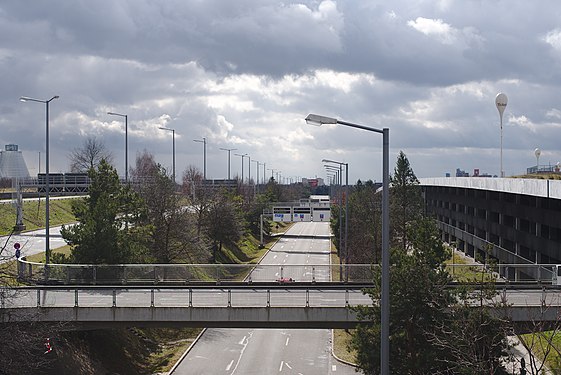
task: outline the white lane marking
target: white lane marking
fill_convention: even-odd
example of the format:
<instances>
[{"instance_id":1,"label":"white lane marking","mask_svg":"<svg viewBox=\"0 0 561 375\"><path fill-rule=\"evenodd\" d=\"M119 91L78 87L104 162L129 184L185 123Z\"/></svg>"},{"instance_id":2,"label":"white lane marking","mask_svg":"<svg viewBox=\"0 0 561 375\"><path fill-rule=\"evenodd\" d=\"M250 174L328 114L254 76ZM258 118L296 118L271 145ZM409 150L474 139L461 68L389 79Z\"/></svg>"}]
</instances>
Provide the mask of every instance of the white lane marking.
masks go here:
<instances>
[{"instance_id":1,"label":"white lane marking","mask_svg":"<svg viewBox=\"0 0 561 375\"><path fill-rule=\"evenodd\" d=\"M235 372L240 362L246 348L249 343L249 341L253 334L253 331L250 331L249 334L249 339L248 337L246 341L246 337L248 336L244 336L244 338L241 343L243 346L240 352L238 359L234 368L230 374L231 375L233 375Z\"/></svg>"},{"instance_id":2,"label":"white lane marking","mask_svg":"<svg viewBox=\"0 0 561 375\"><path fill-rule=\"evenodd\" d=\"M292 368L288 363L284 364L290 369L292 369Z\"/></svg>"},{"instance_id":3,"label":"white lane marking","mask_svg":"<svg viewBox=\"0 0 561 375\"><path fill-rule=\"evenodd\" d=\"M284 361L281 361L279 369L279 372L281 372L284 364Z\"/></svg>"},{"instance_id":4,"label":"white lane marking","mask_svg":"<svg viewBox=\"0 0 561 375\"><path fill-rule=\"evenodd\" d=\"M336 372L336 365L332 365L332 372Z\"/></svg>"},{"instance_id":5,"label":"white lane marking","mask_svg":"<svg viewBox=\"0 0 561 375\"><path fill-rule=\"evenodd\" d=\"M277 255L274 255L273 259L276 259L277 257Z\"/></svg>"},{"instance_id":6,"label":"white lane marking","mask_svg":"<svg viewBox=\"0 0 561 375\"><path fill-rule=\"evenodd\" d=\"M225 371L230 371L231 368L234 362L234 360L231 360L227 367L226 367Z\"/></svg>"},{"instance_id":7,"label":"white lane marking","mask_svg":"<svg viewBox=\"0 0 561 375\"><path fill-rule=\"evenodd\" d=\"M245 340L246 340L246 337L248 336L244 336L238 343L239 345L243 345Z\"/></svg>"},{"instance_id":8,"label":"white lane marking","mask_svg":"<svg viewBox=\"0 0 561 375\"><path fill-rule=\"evenodd\" d=\"M288 346L290 338L291 337L287 337L286 340L285 346Z\"/></svg>"}]
</instances>

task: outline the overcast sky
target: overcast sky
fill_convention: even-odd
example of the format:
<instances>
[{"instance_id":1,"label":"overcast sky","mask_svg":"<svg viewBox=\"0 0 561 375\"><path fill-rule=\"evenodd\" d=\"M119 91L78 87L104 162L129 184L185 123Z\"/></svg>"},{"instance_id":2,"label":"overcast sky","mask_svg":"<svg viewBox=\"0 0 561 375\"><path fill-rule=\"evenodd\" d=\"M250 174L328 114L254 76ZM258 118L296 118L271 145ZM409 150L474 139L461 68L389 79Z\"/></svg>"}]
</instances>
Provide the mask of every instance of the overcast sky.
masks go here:
<instances>
[{"instance_id":1,"label":"overcast sky","mask_svg":"<svg viewBox=\"0 0 561 375\"><path fill-rule=\"evenodd\" d=\"M541 148L540 165L561 162L561 3L556 0L535 2L526 0L358 1L187 0L165 1L143 0L47 0L28 1L0 0L0 144L18 143L32 175L38 172L39 152L44 172L45 132L45 105L18 101L21 95L44 100L59 95L50 105L50 172L66 172L69 165L68 154L88 136L96 136L113 152L118 173L124 174L124 120L106 113L112 111L128 115L129 164L133 165L137 154L145 149L170 170L172 162L172 133L157 129L166 126L176 130L176 174L179 178L189 164L203 169L203 145L192 140L207 138L207 178L227 178L227 153L219 148L237 148L231 155L232 176L241 174L241 158L233 153L245 154L288 177L324 177L323 158L349 163L350 180L381 179L381 135L338 125L315 127L306 124L304 118L311 112L377 128L390 127L391 163L392 172L398 152L403 149L418 177L439 177L458 168L500 174L500 123L494 97L503 91L509 98L503 121L503 160L506 175L520 174L536 163L534 149ZM253 177L257 163L250 163ZM244 175L249 174L246 157Z\"/></svg>"}]
</instances>

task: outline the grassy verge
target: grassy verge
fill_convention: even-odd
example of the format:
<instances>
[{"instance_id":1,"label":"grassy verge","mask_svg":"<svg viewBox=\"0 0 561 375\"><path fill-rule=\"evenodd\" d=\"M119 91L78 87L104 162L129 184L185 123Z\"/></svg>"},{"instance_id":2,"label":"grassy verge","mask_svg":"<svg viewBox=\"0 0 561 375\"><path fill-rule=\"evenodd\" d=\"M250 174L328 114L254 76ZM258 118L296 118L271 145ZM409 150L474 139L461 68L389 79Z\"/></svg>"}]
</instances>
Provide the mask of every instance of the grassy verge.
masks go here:
<instances>
[{"instance_id":1,"label":"grassy verge","mask_svg":"<svg viewBox=\"0 0 561 375\"><path fill-rule=\"evenodd\" d=\"M561 348L561 335L552 331L543 331L545 332L523 334L519 335L519 339L524 341L532 350L533 354L555 374L561 373L561 354L556 350L551 348Z\"/></svg>"},{"instance_id":2,"label":"grassy verge","mask_svg":"<svg viewBox=\"0 0 561 375\"><path fill-rule=\"evenodd\" d=\"M332 346L334 355L338 358L347 362L352 363L356 363L356 352L349 350L349 344L351 340L353 330L335 329L333 331L333 341ZM332 241L331 248L331 265L339 264L340 260L335 246ZM339 267L331 267L332 276L332 280L339 280L340 274Z\"/></svg>"},{"instance_id":3,"label":"grassy verge","mask_svg":"<svg viewBox=\"0 0 561 375\"><path fill-rule=\"evenodd\" d=\"M49 207L50 226L54 226L74 222L75 218L72 212L71 206L73 201L80 200L84 198L71 198L65 199L50 200ZM45 203L43 199L36 201L23 201L23 221L27 230L33 230L45 227ZM11 233L16 221L16 216L15 209L11 203L0 204L0 235L6 235Z\"/></svg>"}]
</instances>

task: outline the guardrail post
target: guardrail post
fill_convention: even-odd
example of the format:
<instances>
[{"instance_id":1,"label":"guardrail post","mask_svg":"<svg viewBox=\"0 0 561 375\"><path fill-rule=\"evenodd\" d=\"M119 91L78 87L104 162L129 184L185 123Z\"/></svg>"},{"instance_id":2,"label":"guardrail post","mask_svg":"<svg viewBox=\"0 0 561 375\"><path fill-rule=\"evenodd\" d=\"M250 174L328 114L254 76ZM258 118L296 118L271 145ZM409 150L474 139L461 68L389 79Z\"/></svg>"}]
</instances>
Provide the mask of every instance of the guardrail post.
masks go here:
<instances>
[{"instance_id":1,"label":"guardrail post","mask_svg":"<svg viewBox=\"0 0 561 375\"><path fill-rule=\"evenodd\" d=\"M38 288L37 293L37 307L41 307L41 300L40 291Z\"/></svg>"},{"instance_id":2,"label":"guardrail post","mask_svg":"<svg viewBox=\"0 0 561 375\"><path fill-rule=\"evenodd\" d=\"M282 279L284 277L283 274L284 268L282 265L280 268L280 278Z\"/></svg>"},{"instance_id":3,"label":"guardrail post","mask_svg":"<svg viewBox=\"0 0 561 375\"><path fill-rule=\"evenodd\" d=\"M267 293L267 307L270 307L270 291L268 288Z\"/></svg>"},{"instance_id":4,"label":"guardrail post","mask_svg":"<svg viewBox=\"0 0 561 375\"><path fill-rule=\"evenodd\" d=\"M540 299L542 309L546 308L547 307L546 302L546 288L544 287L542 287L542 293Z\"/></svg>"},{"instance_id":5,"label":"guardrail post","mask_svg":"<svg viewBox=\"0 0 561 375\"><path fill-rule=\"evenodd\" d=\"M78 297L78 289L75 289L74 297L75 301L73 302L75 302L74 307L78 307L79 306Z\"/></svg>"},{"instance_id":6,"label":"guardrail post","mask_svg":"<svg viewBox=\"0 0 561 375\"><path fill-rule=\"evenodd\" d=\"M309 307L309 289L306 289L306 307Z\"/></svg>"},{"instance_id":7,"label":"guardrail post","mask_svg":"<svg viewBox=\"0 0 561 375\"><path fill-rule=\"evenodd\" d=\"M228 307L231 307L231 291L229 288L228 293Z\"/></svg>"},{"instance_id":8,"label":"guardrail post","mask_svg":"<svg viewBox=\"0 0 561 375\"><path fill-rule=\"evenodd\" d=\"M154 289L151 289L151 306L149 307L153 307L155 306L154 303L155 296Z\"/></svg>"},{"instance_id":9,"label":"guardrail post","mask_svg":"<svg viewBox=\"0 0 561 375\"><path fill-rule=\"evenodd\" d=\"M349 291L347 288L345 291L345 304L347 308L349 305Z\"/></svg>"},{"instance_id":10,"label":"guardrail post","mask_svg":"<svg viewBox=\"0 0 561 375\"><path fill-rule=\"evenodd\" d=\"M192 298L192 290L193 289L189 288L189 307L193 307Z\"/></svg>"},{"instance_id":11,"label":"guardrail post","mask_svg":"<svg viewBox=\"0 0 561 375\"><path fill-rule=\"evenodd\" d=\"M95 266L93 266L93 283L95 286L97 279L97 267Z\"/></svg>"},{"instance_id":12,"label":"guardrail post","mask_svg":"<svg viewBox=\"0 0 561 375\"><path fill-rule=\"evenodd\" d=\"M312 282L314 283L316 282L315 277L315 266L312 266Z\"/></svg>"},{"instance_id":13,"label":"guardrail post","mask_svg":"<svg viewBox=\"0 0 561 375\"><path fill-rule=\"evenodd\" d=\"M116 307L117 298L116 295L117 297L116 293L116 289L113 289L112 293L113 295L113 305L111 306Z\"/></svg>"}]
</instances>

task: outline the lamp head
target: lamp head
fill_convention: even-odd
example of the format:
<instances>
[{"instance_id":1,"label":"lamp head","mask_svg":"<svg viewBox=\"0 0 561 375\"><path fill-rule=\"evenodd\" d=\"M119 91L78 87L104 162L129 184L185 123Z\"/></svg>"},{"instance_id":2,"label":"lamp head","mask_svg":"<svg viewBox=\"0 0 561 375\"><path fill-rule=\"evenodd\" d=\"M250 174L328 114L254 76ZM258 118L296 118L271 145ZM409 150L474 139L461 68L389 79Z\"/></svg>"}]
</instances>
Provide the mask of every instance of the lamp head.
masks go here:
<instances>
[{"instance_id":1,"label":"lamp head","mask_svg":"<svg viewBox=\"0 0 561 375\"><path fill-rule=\"evenodd\" d=\"M306 123L310 125L319 126L323 125L324 124L337 124L337 119L329 117L313 114L309 114L305 119Z\"/></svg>"}]
</instances>

